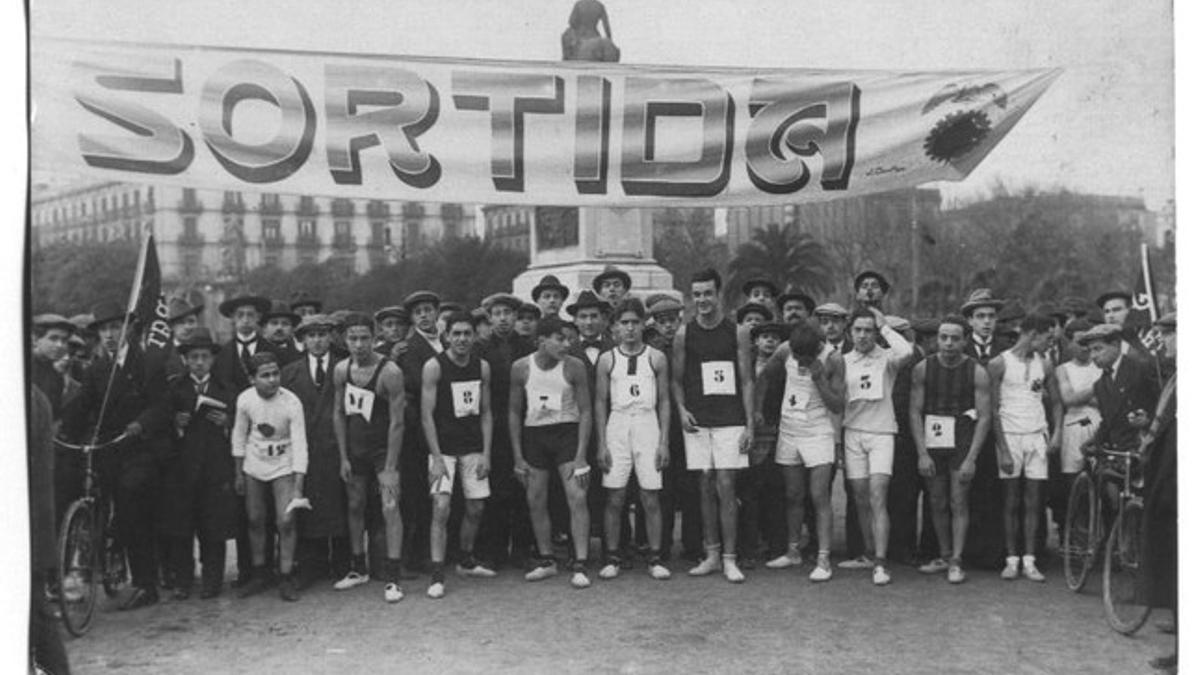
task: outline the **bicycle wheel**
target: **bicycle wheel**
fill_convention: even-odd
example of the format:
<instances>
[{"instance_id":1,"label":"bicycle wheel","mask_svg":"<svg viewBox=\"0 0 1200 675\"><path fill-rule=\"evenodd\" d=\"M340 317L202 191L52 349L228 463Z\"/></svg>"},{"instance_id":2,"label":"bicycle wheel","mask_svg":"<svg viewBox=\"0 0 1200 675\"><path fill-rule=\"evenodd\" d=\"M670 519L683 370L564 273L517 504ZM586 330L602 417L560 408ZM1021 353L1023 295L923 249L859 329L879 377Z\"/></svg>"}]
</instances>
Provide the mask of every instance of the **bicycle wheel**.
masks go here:
<instances>
[{"instance_id":1,"label":"bicycle wheel","mask_svg":"<svg viewBox=\"0 0 1200 675\"><path fill-rule=\"evenodd\" d=\"M1103 583L1103 599L1108 622L1113 629L1124 635L1133 635L1148 619L1151 609L1139 599L1141 576L1145 572L1141 555L1142 505L1138 500L1127 502L1110 533L1106 547Z\"/></svg>"},{"instance_id":2,"label":"bicycle wheel","mask_svg":"<svg viewBox=\"0 0 1200 675\"><path fill-rule=\"evenodd\" d=\"M1080 473L1072 484L1069 495L1064 530L1063 560L1066 585L1073 592L1079 592L1086 583L1087 578L1094 561L1098 536L1094 534L1099 528L1099 517L1093 480L1087 473Z\"/></svg>"},{"instance_id":3,"label":"bicycle wheel","mask_svg":"<svg viewBox=\"0 0 1200 675\"><path fill-rule=\"evenodd\" d=\"M93 616L97 598L97 584L100 575L94 515L91 502L86 500L78 500L69 507L59 538L59 579L58 600L64 625L73 636L82 636L89 629Z\"/></svg>"}]
</instances>

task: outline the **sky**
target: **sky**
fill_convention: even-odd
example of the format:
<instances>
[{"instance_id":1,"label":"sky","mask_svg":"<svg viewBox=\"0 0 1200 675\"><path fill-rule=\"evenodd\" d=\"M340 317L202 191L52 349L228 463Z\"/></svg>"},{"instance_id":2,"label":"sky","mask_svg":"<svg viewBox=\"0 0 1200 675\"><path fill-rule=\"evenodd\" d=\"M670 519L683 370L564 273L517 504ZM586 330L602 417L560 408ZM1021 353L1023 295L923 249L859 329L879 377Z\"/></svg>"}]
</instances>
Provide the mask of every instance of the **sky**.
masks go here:
<instances>
[{"instance_id":1,"label":"sky","mask_svg":"<svg viewBox=\"0 0 1200 675\"><path fill-rule=\"evenodd\" d=\"M1065 73L979 168L964 182L939 184L949 202L979 199L999 182L1009 187L1064 188L1083 192L1143 197L1153 211L1174 197L1173 41L1172 4L1165 0L1010 0L1001 2L844 0L825 4L789 0L654 0L608 0L606 4L623 63L905 70L1064 68ZM32 0L29 26L34 47L41 36L313 50L551 61L560 59L559 37L566 24L573 0L454 1L358 0L354 2L242 0L147 2L140 0Z\"/></svg>"}]
</instances>

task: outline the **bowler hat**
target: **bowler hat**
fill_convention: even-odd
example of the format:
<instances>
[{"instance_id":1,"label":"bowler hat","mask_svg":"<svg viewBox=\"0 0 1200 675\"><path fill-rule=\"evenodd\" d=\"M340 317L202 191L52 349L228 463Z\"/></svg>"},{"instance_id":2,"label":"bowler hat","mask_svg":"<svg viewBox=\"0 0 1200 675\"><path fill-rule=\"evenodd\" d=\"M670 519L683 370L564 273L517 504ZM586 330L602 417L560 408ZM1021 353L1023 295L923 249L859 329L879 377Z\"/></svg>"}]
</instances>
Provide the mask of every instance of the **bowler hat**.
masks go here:
<instances>
[{"instance_id":1,"label":"bowler hat","mask_svg":"<svg viewBox=\"0 0 1200 675\"><path fill-rule=\"evenodd\" d=\"M128 318L132 320L133 314L127 311L124 306L116 302L110 301L105 301L96 305L92 310L93 320L88 326L88 330L96 330L102 325L115 320L125 320Z\"/></svg>"},{"instance_id":2,"label":"bowler hat","mask_svg":"<svg viewBox=\"0 0 1200 675\"><path fill-rule=\"evenodd\" d=\"M776 305L781 309L790 301L799 300L806 307L806 311L811 315L814 311L816 307L815 300L805 293L797 291L788 291L778 296L775 300Z\"/></svg>"},{"instance_id":3,"label":"bowler hat","mask_svg":"<svg viewBox=\"0 0 1200 675\"><path fill-rule=\"evenodd\" d=\"M255 308L261 316L267 314L271 309L271 301L264 297L253 295L242 295L222 302L218 307L220 314L230 319L239 306L240 307L249 305Z\"/></svg>"},{"instance_id":4,"label":"bowler hat","mask_svg":"<svg viewBox=\"0 0 1200 675\"><path fill-rule=\"evenodd\" d=\"M265 313L262 319L264 323L270 319L280 317L288 319L294 328L301 322L301 317L293 311L286 302L279 300L273 300L270 305L269 311Z\"/></svg>"},{"instance_id":5,"label":"bowler hat","mask_svg":"<svg viewBox=\"0 0 1200 675\"><path fill-rule=\"evenodd\" d=\"M1124 299L1129 306L1132 306L1132 295L1126 291L1117 289L1119 290L1111 290L1100 295L1096 301L1096 305L1102 309L1109 300L1117 298Z\"/></svg>"},{"instance_id":6,"label":"bowler hat","mask_svg":"<svg viewBox=\"0 0 1200 675\"><path fill-rule=\"evenodd\" d=\"M202 326L196 328L190 337L182 342L178 348L180 354L185 356L192 351L198 349L205 349L214 354L218 351L219 345L214 341L208 328Z\"/></svg>"},{"instance_id":7,"label":"bowler hat","mask_svg":"<svg viewBox=\"0 0 1200 675\"><path fill-rule=\"evenodd\" d=\"M881 273L871 270L866 270L856 275L854 282L854 288L856 289L861 285L862 281L868 278L873 278L877 280L884 294L890 292L890 285L886 278Z\"/></svg>"},{"instance_id":8,"label":"bowler hat","mask_svg":"<svg viewBox=\"0 0 1200 675\"><path fill-rule=\"evenodd\" d=\"M757 277L749 280L744 283L742 287L742 294L749 297L750 292L754 287L759 286L765 287L769 290L772 297L779 296L779 288L771 280L761 277Z\"/></svg>"}]
</instances>

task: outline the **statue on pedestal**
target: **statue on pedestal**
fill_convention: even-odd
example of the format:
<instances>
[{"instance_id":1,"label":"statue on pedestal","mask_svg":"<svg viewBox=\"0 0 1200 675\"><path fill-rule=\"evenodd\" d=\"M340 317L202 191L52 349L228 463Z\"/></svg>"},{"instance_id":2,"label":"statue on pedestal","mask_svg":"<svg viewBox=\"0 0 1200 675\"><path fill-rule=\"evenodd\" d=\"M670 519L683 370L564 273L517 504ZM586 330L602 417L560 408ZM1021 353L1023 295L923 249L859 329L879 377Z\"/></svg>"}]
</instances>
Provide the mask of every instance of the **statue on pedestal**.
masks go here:
<instances>
[{"instance_id":1,"label":"statue on pedestal","mask_svg":"<svg viewBox=\"0 0 1200 675\"><path fill-rule=\"evenodd\" d=\"M619 62L620 50L613 42L611 28L605 7L599 0L577 0L570 15L568 28L562 35L563 61L575 60L599 62ZM604 36L599 33L598 24L603 24Z\"/></svg>"}]
</instances>

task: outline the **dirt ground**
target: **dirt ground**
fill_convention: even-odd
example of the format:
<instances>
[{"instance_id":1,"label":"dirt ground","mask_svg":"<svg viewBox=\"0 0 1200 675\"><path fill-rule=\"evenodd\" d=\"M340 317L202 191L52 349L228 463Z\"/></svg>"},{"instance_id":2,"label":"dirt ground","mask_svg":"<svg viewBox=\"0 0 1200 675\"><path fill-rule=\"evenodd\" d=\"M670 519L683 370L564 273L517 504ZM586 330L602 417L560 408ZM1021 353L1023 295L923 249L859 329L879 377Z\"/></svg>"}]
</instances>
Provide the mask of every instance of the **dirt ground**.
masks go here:
<instances>
[{"instance_id":1,"label":"dirt ground","mask_svg":"<svg viewBox=\"0 0 1200 675\"><path fill-rule=\"evenodd\" d=\"M164 601L151 608L125 613L111 600L101 606L90 634L66 641L74 673L308 673L385 672L420 673L517 672L657 673L662 672L889 673L1151 673L1147 660L1170 649L1171 638L1155 630L1153 622L1167 617L1156 613L1147 627L1130 639L1112 632L1105 622L1097 578L1078 596L1064 588L1060 565L1047 564L1048 582L1001 581L996 572L973 570L964 586L949 586L942 576L926 577L909 568L894 567L891 586L872 587L868 572L837 570L833 581L818 586L807 581L808 567L784 571L754 570L740 587L718 577L688 578L683 563L675 562L671 581L654 581L639 567L610 582L593 578L591 589L571 589L567 573L533 585L512 569L491 580L449 578L446 598L434 601L424 595L427 578L405 583L406 598L397 605L385 605L378 581L343 593L325 586L308 590L297 603L283 603L274 591L241 601L230 592L215 600Z\"/></svg>"}]
</instances>

